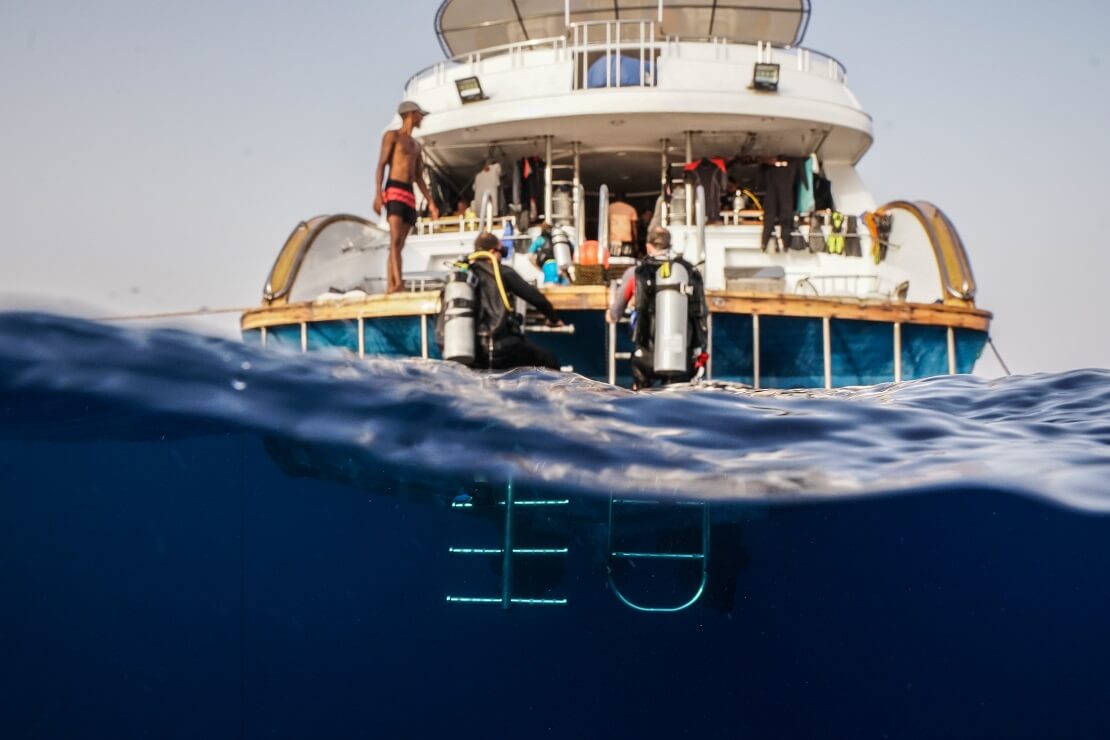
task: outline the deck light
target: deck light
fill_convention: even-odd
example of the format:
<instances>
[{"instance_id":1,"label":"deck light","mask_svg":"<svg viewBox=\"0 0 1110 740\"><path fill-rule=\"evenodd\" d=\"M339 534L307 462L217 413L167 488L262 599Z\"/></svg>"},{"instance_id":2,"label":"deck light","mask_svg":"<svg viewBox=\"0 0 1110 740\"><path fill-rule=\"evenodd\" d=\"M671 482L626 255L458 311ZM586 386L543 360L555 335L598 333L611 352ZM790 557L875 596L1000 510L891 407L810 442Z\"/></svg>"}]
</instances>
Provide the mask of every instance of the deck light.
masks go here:
<instances>
[{"instance_id":1,"label":"deck light","mask_svg":"<svg viewBox=\"0 0 1110 740\"><path fill-rule=\"evenodd\" d=\"M486 100L487 98L484 94L479 79L475 76L457 79L455 83L461 102L464 104Z\"/></svg>"},{"instance_id":2,"label":"deck light","mask_svg":"<svg viewBox=\"0 0 1110 740\"><path fill-rule=\"evenodd\" d=\"M780 78L780 65L769 63L755 63L752 88L758 91L773 92L777 92Z\"/></svg>"}]
</instances>

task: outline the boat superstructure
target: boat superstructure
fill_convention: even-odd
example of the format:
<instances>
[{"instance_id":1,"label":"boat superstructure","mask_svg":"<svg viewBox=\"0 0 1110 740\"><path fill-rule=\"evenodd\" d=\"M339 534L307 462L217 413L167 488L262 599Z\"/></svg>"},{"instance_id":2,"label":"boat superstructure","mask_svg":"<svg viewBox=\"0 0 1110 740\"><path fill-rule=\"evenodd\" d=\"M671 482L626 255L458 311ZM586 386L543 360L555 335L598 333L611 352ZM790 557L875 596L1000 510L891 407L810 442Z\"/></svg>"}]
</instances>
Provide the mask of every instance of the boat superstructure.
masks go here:
<instances>
[{"instance_id":1,"label":"boat superstructure","mask_svg":"<svg viewBox=\"0 0 1110 740\"><path fill-rule=\"evenodd\" d=\"M478 232L490 230L524 247L543 221L560 225L580 244L598 240L603 255L608 245L608 206L618 193L671 231L676 250L701 267L710 299L713 377L765 387L824 387L876 383L972 370L986 342L991 315L975 306L976 285L965 248L953 224L938 208L923 200L876 204L855 169L873 142L872 121L848 86L846 70L836 59L801 46L811 11L806 0L612 0L446 0L437 14L436 29L447 58L413 75L402 94L430 112L419 132L433 193L446 214L461 200L473 204L439 220L421 219L403 251L407 292L384 297L387 234L375 224L354 216L319 217L299 224L282 250L267 282L263 307L244 316L243 328L251 338L307 350L337 346L362 354L437 357L428 330L448 263L468 253ZM623 330L607 327L602 319L613 269L582 271L573 285L545 286L546 293L574 329L535 337L583 375L618 383L627 373L622 363L629 348ZM802 162L828 184L832 207L800 206L794 229L764 250L765 172L772 162ZM727 196L692 182L687 171L698 161L717 162L728 172ZM498 198L477 199L472 182L493 163L505 173ZM849 249L829 248L833 212L850 215ZM542 282L542 274L518 248L512 263L527 278Z\"/></svg>"}]
</instances>

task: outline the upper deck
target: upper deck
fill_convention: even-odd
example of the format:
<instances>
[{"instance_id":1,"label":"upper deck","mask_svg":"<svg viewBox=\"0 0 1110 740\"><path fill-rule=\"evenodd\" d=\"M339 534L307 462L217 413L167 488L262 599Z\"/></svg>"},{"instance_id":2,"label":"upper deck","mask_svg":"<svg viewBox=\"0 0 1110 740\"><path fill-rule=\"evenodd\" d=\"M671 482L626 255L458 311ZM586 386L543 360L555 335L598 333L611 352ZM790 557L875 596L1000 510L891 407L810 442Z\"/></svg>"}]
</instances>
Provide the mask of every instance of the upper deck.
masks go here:
<instances>
[{"instance_id":1,"label":"upper deck","mask_svg":"<svg viewBox=\"0 0 1110 740\"><path fill-rule=\"evenodd\" d=\"M844 67L833 58L804 48L783 48L762 42L751 44L722 39L689 40L667 35L654 21L619 21L575 22L561 36L525 41L471 52L433 65L410 78L404 94L432 112L421 130L422 138L435 146L445 164L451 164L450 150L543 134L567 141L580 141L592 150L657 151L661 139L680 140L687 130L735 138L735 147L756 155L819 155L823 160L856 163L872 144L872 121L848 87ZM777 92L757 91L751 85L755 64L779 64L780 76ZM455 85L466 78L477 78L484 96L479 102L463 103Z\"/></svg>"}]
</instances>

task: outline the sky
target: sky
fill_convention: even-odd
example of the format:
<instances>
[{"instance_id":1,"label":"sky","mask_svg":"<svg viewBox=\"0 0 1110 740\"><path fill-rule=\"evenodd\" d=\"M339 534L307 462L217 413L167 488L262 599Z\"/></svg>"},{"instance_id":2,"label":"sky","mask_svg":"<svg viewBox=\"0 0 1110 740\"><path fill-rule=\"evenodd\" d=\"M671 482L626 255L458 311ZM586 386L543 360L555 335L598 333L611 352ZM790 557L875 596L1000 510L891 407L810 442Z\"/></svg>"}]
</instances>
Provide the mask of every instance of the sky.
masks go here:
<instances>
[{"instance_id":1,"label":"sky","mask_svg":"<svg viewBox=\"0 0 1110 740\"><path fill-rule=\"evenodd\" d=\"M285 238L299 221L325 212L369 215L378 144L410 74L442 58L432 27L439 1L291 3L285 2L0 0L0 307L46 308L90 317L258 305L265 276ZM805 45L837 57L848 68L849 84L874 119L876 142L858 169L879 202L901 199L933 201L953 219L965 240L979 285L978 305L995 313L993 339L1015 373L1049 372L1110 365L1110 181L1110 4L1099 0L904 3L890 0L816 0ZM192 326L203 331L234 335L237 317L231 315ZM1001 373L998 363L986 355L978 370L987 376Z\"/></svg>"}]
</instances>

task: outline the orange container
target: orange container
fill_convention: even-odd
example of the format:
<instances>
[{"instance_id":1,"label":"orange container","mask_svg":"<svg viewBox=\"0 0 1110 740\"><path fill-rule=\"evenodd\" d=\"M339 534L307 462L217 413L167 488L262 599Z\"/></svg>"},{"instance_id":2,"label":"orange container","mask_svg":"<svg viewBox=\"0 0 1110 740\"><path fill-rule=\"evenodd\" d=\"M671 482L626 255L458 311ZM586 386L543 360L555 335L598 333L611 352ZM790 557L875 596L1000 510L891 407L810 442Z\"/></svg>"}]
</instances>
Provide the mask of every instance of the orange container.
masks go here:
<instances>
[{"instance_id":1,"label":"orange container","mask_svg":"<svg viewBox=\"0 0 1110 740\"><path fill-rule=\"evenodd\" d=\"M598 265L598 254L599 246L596 240L585 241L581 246L579 257L579 263L583 265Z\"/></svg>"}]
</instances>

